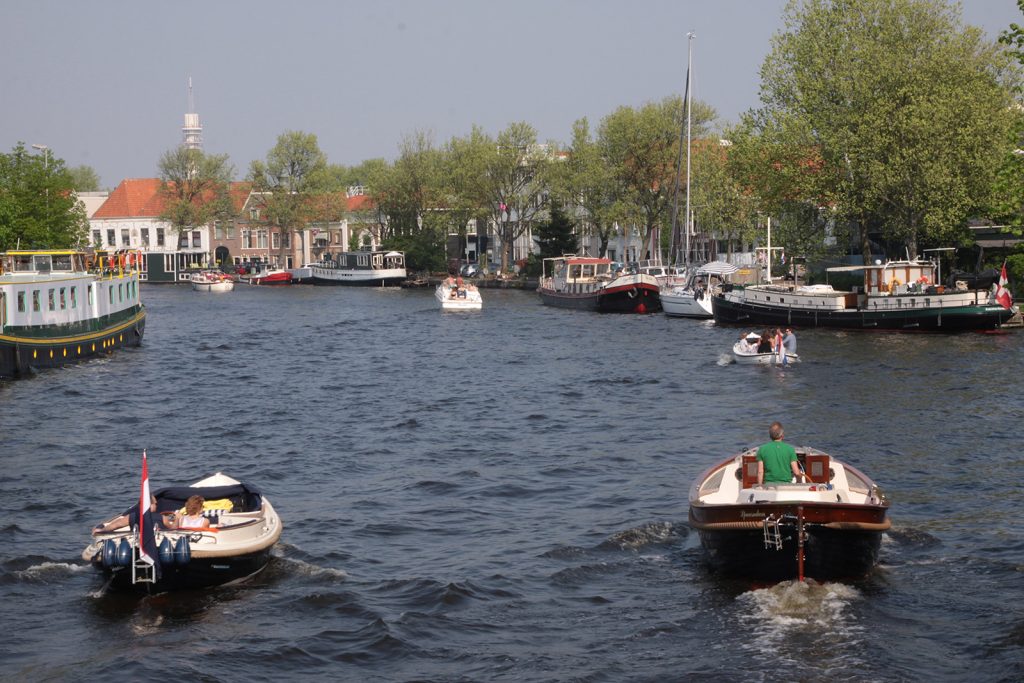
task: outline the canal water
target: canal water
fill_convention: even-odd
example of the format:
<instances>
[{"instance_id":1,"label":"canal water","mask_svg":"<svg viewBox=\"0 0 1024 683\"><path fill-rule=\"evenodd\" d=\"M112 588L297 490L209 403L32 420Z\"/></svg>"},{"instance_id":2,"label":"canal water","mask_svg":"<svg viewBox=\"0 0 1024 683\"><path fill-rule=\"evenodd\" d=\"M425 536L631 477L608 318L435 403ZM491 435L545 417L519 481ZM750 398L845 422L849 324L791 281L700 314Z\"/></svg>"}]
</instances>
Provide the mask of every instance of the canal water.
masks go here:
<instances>
[{"instance_id":1,"label":"canal water","mask_svg":"<svg viewBox=\"0 0 1024 683\"><path fill-rule=\"evenodd\" d=\"M800 365L785 369L735 365L728 353L740 330L659 315L611 316L546 308L529 292L486 290L483 312L455 314L438 312L431 290L241 287L226 295L201 294L179 286L145 286L149 315L144 345L104 359L0 385L0 679L25 681L106 680L287 681L1018 681L1024 679L1024 559L1021 334L955 336L799 331ZM854 583L754 585L724 581L707 571L687 522L687 489L704 466L766 439L768 423L782 420L790 442L833 452L877 479L892 501L893 530L884 536L878 571ZM191 482L218 470L259 485L281 513L286 528L268 569L245 585L140 598L103 593L103 580L79 558L92 525L127 507L138 492L141 450L147 449L153 488Z\"/></svg>"}]
</instances>

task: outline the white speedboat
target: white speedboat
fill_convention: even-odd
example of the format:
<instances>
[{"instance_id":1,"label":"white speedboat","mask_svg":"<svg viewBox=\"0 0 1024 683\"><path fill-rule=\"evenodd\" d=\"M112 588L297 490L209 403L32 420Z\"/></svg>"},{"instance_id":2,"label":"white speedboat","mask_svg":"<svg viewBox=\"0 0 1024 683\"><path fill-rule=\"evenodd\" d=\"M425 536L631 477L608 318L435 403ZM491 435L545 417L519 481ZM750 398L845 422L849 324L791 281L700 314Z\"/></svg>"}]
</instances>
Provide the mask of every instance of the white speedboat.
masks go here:
<instances>
[{"instance_id":1,"label":"white speedboat","mask_svg":"<svg viewBox=\"0 0 1024 683\"><path fill-rule=\"evenodd\" d=\"M158 550L159 571L140 559L138 544L138 505L100 525L101 529L123 521L123 525L96 533L81 557L109 577L111 587L154 592L183 588L198 588L225 584L246 578L262 570L269 560L271 549L281 535L282 523L270 501L254 486L218 473L187 486L165 488L154 492L158 508L153 517L156 546ZM203 514L210 520L210 527L201 529L165 529L159 519L162 514L183 509L186 500L193 495L201 495L205 500Z\"/></svg>"},{"instance_id":2,"label":"white speedboat","mask_svg":"<svg viewBox=\"0 0 1024 683\"><path fill-rule=\"evenodd\" d=\"M208 270L192 274L191 279L192 289L196 291L211 292L227 292L234 290L234 280L228 275L219 271Z\"/></svg>"},{"instance_id":3,"label":"white speedboat","mask_svg":"<svg viewBox=\"0 0 1024 683\"><path fill-rule=\"evenodd\" d=\"M736 362L742 364L786 365L801 362L798 354L794 352L777 351L759 352L756 347L760 337L755 333L749 333L745 338L738 341L733 345L733 355Z\"/></svg>"},{"instance_id":4,"label":"white speedboat","mask_svg":"<svg viewBox=\"0 0 1024 683\"><path fill-rule=\"evenodd\" d=\"M444 311L455 311L482 310L482 298L478 288L472 284L464 283L461 278L456 279L448 278L437 286L435 293L435 297Z\"/></svg>"}]
</instances>

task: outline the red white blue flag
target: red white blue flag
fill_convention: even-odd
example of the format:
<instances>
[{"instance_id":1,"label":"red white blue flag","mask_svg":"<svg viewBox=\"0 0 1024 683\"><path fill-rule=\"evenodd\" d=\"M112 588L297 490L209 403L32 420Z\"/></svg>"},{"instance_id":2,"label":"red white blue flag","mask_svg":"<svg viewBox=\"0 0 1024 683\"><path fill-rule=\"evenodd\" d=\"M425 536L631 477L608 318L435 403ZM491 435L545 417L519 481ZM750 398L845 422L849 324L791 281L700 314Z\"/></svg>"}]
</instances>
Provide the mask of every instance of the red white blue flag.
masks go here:
<instances>
[{"instance_id":1,"label":"red white blue flag","mask_svg":"<svg viewBox=\"0 0 1024 683\"><path fill-rule=\"evenodd\" d=\"M1001 273L995 295L996 301L1005 308L1009 309L1012 307L1013 299L1006 287L1008 283L1005 261L1002 266Z\"/></svg>"},{"instance_id":2,"label":"red white blue flag","mask_svg":"<svg viewBox=\"0 0 1024 683\"><path fill-rule=\"evenodd\" d=\"M155 539L153 514L151 510L151 497L148 473L147 455L144 449L142 460L142 478L139 505L140 519L138 535L139 558L143 561L152 566L159 572L158 553Z\"/></svg>"}]
</instances>

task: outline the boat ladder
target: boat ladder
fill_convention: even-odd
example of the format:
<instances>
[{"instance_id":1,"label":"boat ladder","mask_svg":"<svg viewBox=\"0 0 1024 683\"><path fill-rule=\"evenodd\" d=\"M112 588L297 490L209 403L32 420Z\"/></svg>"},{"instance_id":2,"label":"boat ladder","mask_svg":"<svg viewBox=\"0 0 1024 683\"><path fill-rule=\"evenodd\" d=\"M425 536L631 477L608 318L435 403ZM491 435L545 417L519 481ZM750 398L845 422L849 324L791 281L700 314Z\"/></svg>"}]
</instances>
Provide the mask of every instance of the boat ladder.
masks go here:
<instances>
[{"instance_id":1,"label":"boat ladder","mask_svg":"<svg viewBox=\"0 0 1024 683\"><path fill-rule=\"evenodd\" d=\"M766 549L782 550L783 544L780 527L782 519L781 516L777 518L773 515L769 515L764 519L763 524L764 545Z\"/></svg>"},{"instance_id":2,"label":"boat ladder","mask_svg":"<svg viewBox=\"0 0 1024 683\"><path fill-rule=\"evenodd\" d=\"M140 546L137 528L133 534L132 545L132 584L145 583L156 583L156 566L144 560L140 557Z\"/></svg>"}]
</instances>

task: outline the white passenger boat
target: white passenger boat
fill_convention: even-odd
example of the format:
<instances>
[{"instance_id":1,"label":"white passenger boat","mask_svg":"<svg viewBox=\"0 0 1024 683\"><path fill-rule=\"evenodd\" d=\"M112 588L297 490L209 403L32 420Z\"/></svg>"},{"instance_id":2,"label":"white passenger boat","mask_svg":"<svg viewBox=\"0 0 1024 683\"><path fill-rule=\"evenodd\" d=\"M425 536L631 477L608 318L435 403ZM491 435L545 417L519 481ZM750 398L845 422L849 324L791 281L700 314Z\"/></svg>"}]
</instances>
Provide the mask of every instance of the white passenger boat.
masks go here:
<instances>
[{"instance_id":1,"label":"white passenger boat","mask_svg":"<svg viewBox=\"0 0 1024 683\"><path fill-rule=\"evenodd\" d=\"M60 366L91 357L109 354L118 347L141 345L147 312L140 299L139 282L142 263L141 254L127 251L113 252L85 250L16 250L0 255L0 377L13 377L25 374L33 369Z\"/></svg>"},{"instance_id":2,"label":"white passenger boat","mask_svg":"<svg viewBox=\"0 0 1024 683\"><path fill-rule=\"evenodd\" d=\"M157 510L150 516L155 527L153 539L157 555L155 568L140 559L138 505L98 526L95 534L81 557L108 577L112 588L156 592L184 588L199 588L225 584L246 578L262 570L270 559L270 551L281 535L283 525L271 502L254 486L218 473L186 486L170 487L155 491ZM195 494L204 497L203 515L209 519L209 528L167 529L159 519L163 514L183 509L186 501Z\"/></svg>"},{"instance_id":3,"label":"white passenger boat","mask_svg":"<svg viewBox=\"0 0 1024 683\"><path fill-rule=\"evenodd\" d=\"M463 282L461 277L457 278L449 277L438 285L435 291L435 297L443 311L457 311L482 310L482 299L479 289L475 285Z\"/></svg>"},{"instance_id":4,"label":"white passenger boat","mask_svg":"<svg viewBox=\"0 0 1024 683\"><path fill-rule=\"evenodd\" d=\"M357 251L337 253L326 257L320 262L312 263L307 266L311 275L311 282L316 285L379 286L398 286L407 278L407 272L405 266L404 254L397 251Z\"/></svg>"}]
</instances>

